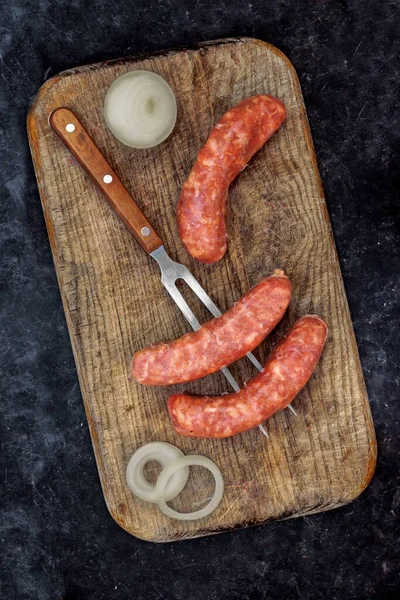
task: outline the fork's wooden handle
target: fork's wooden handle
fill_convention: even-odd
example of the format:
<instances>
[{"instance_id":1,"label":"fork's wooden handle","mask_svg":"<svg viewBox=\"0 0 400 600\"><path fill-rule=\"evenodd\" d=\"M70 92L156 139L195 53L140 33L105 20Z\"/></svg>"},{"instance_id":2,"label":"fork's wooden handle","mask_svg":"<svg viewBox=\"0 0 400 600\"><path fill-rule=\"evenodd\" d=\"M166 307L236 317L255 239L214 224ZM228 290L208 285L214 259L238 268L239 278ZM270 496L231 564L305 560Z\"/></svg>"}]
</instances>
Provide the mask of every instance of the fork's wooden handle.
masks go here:
<instances>
[{"instance_id":1,"label":"fork's wooden handle","mask_svg":"<svg viewBox=\"0 0 400 600\"><path fill-rule=\"evenodd\" d=\"M89 135L83 127L73 112L66 108L59 108L50 114L49 122L52 128L79 164L104 195L113 209L142 247L148 254L162 245L162 241L144 215L116 174L107 162Z\"/></svg>"}]
</instances>

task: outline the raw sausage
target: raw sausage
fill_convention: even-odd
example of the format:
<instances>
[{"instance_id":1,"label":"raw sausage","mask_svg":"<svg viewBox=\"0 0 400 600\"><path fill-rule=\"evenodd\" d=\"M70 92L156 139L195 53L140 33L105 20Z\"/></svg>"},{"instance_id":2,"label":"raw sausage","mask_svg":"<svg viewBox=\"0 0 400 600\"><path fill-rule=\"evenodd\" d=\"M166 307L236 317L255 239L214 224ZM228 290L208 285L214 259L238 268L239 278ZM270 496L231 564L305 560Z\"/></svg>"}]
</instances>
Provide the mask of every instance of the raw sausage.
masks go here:
<instances>
[{"instance_id":1,"label":"raw sausage","mask_svg":"<svg viewBox=\"0 0 400 600\"><path fill-rule=\"evenodd\" d=\"M315 315L306 315L297 321L286 336L276 347L265 365L264 370L248 383L241 391L219 397L197 398L182 394L172 395L168 401L168 409L173 425L177 432L184 436L214 438L224 438L233 436L256 427L276 412L285 408L305 385L310 377L321 355L327 334L327 327L324 321Z\"/></svg>"},{"instance_id":2,"label":"raw sausage","mask_svg":"<svg viewBox=\"0 0 400 600\"><path fill-rule=\"evenodd\" d=\"M189 333L169 344L165 343L143 349L135 354L132 360L132 373L135 380L148 385L168 385L191 381L208 375L241 358L256 347L265 338L281 319L290 301L291 295L291 283L282 270L276 270L273 275L261 281L242 297L234 306L221 316L207 322L197 331Z\"/></svg>"},{"instance_id":3,"label":"raw sausage","mask_svg":"<svg viewBox=\"0 0 400 600\"><path fill-rule=\"evenodd\" d=\"M177 215L179 235L188 252L195 258L204 263L214 263L223 257L226 251L225 205L229 185L255 154L282 124L286 117L285 106L277 99L268 95L258 95L246 99L227 112L213 128L206 143L201 150L190 174L182 188L178 203Z\"/></svg>"},{"instance_id":4,"label":"raw sausage","mask_svg":"<svg viewBox=\"0 0 400 600\"><path fill-rule=\"evenodd\" d=\"M246 99L227 112L213 128L206 143L200 152L193 168L181 191L177 214L179 235L188 252L195 258L204 263L214 263L224 256L227 246L226 242L225 209L228 187L238 174L247 164L252 157L282 124L286 117L285 106L277 99L268 95L258 95Z\"/></svg>"},{"instance_id":5,"label":"raw sausage","mask_svg":"<svg viewBox=\"0 0 400 600\"><path fill-rule=\"evenodd\" d=\"M291 296L291 283L282 270L276 270L273 275L261 281L242 297L234 306L221 316L207 322L197 331L189 333L170 343L164 343L143 349L135 354L132 360L132 373L135 380L141 383L151 385L168 385L190 381L206 376L239 359L255 348L277 324L281 319L289 303Z\"/></svg>"}]
</instances>

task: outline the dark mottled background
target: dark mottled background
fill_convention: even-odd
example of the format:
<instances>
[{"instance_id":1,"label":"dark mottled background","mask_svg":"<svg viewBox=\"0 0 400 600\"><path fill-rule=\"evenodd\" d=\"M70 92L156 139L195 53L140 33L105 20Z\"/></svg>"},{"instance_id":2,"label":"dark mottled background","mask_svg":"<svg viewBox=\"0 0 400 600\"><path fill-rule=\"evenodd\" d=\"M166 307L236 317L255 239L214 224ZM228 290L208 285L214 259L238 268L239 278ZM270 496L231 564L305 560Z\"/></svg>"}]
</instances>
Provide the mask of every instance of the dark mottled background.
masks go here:
<instances>
[{"instance_id":1,"label":"dark mottled background","mask_svg":"<svg viewBox=\"0 0 400 600\"><path fill-rule=\"evenodd\" d=\"M2 0L0 14L0 132L0 227L1 475L0 559L3 569L0 586L1 599L127 600L302 599L388 599L400 594L399 357L399 315L397 303L399 284L399 111L399 0L269 0L215 0L211 1L139 0ZM26 138L25 119L29 104L42 83L60 70L86 63L223 37L240 35L255 36L278 46L293 61L301 81L348 294L378 437L379 457L375 478L361 497L351 504L332 512L218 536L158 546L135 539L118 527L107 512L100 488Z\"/></svg>"}]
</instances>

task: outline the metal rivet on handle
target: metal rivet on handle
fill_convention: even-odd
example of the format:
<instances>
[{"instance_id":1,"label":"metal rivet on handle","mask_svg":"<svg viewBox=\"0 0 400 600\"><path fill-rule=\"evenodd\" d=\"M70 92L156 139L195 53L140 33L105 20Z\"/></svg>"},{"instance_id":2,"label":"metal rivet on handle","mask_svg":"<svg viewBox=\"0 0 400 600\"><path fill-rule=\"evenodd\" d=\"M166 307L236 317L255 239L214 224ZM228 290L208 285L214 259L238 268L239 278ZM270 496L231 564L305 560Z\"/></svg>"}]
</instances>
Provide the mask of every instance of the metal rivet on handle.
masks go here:
<instances>
[{"instance_id":1,"label":"metal rivet on handle","mask_svg":"<svg viewBox=\"0 0 400 600\"><path fill-rule=\"evenodd\" d=\"M75 125L72 123L68 123L65 128L67 132L71 133L75 131Z\"/></svg>"},{"instance_id":2,"label":"metal rivet on handle","mask_svg":"<svg viewBox=\"0 0 400 600\"><path fill-rule=\"evenodd\" d=\"M151 233L149 228L147 227L143 227L141 230L141 234L145 237L149 236L150 234Z\"/></svg>"},{"instance_id":3,"label":"metal rivet on handle","mask_svg":"<svg viewBox=\"0 0 400 600\"><path fill-rule=\"evenodd\" d=\"M108 184L112 182L113 180L112 176L108 174L103 177L103 179L104 183Z\"/></svg>"}]
</instances>

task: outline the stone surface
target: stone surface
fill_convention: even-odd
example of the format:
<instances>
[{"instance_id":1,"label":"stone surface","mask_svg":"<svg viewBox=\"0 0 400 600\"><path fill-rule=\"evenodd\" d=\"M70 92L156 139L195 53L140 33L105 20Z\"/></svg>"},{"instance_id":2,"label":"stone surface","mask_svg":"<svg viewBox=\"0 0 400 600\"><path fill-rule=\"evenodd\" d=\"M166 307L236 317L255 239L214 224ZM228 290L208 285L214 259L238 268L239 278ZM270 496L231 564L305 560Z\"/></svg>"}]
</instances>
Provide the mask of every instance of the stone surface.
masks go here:
<instances>
[{"instance_id":1,"label":"stone surface","mask_svg":"<svg viewBox=\"0 0 400 600\"><path fill-rule=\"evenodd\" d=\"M0 597L6 599L122 600L241 599L384 599L397 597L400 589L400 478L398 468L399 436L399 261L400 257L398 187L399 112L398 107L400 2L325 0L307 3L285 0L272 2L140 0L112 3L101 0L39 0L11 0L3 4L0 16L0 153L0 326L1 338L0 419L1 464L0 485ZM118 527L107 512L100 488L26 138L25 121L29 103L44 80L68 67L130 54L142 54L166 48L235 35L256 36L278 46L293 61L301 81L356 332L378 438L378 465L374 479L360 498L342 509L301 519L180 543L158 546L135 539Z\"/></svg>"}]
</instances>

